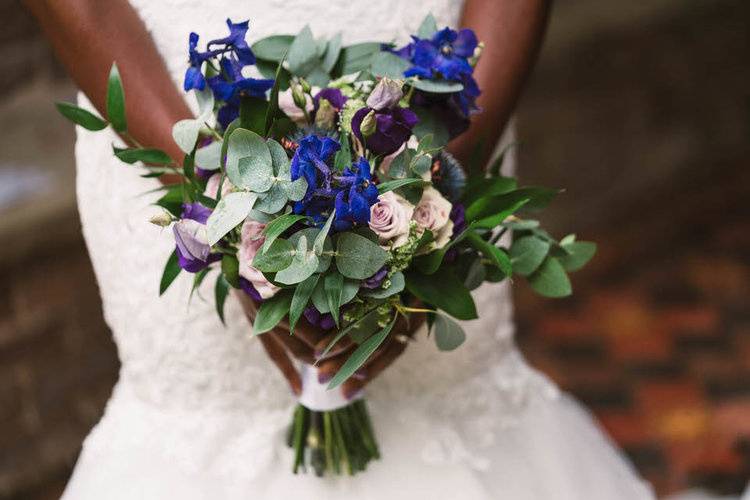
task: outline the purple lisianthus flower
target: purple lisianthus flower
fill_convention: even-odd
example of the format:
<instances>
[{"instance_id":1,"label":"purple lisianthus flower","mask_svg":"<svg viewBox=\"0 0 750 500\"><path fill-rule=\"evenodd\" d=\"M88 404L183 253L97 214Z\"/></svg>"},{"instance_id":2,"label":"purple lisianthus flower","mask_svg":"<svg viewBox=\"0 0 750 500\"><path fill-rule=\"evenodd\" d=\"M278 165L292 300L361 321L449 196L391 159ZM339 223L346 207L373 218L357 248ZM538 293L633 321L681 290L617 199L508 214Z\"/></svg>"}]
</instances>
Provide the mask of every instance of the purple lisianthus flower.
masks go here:
<instances>
[{"instance_id":1,"label":"purple lisianthus flower","mask_svg":"<svg viewBox=\"0 0 750 500\"><path fill-rule=\"evenodd\" d=\"M348 99L339 89L333 88L324 88L317 93L313 99L314 109L317 111L320 99L326 99L336 111L341 111Z\"/></svg>"},{"instance_id":2,"label":"purple lisianthus flower","mask_svg":"<svg viewBox=\"0 0 750 500\"><path fill-rule=\"evenodd\" d=\"M362 156L356 163L345 169L342 176L338 177L339 189L335 198L335 205L336 213L333 227L338 231L347 230L356 224L365 225L370 221L370 207L378 202L378 189L372 181L369 162Z\"/></svg>"},{"instance_id":3,"label":"purple lisianthus flower","mask_svg":"<svg viewBox=\"0 0 750 500\"><path fill-rule=\"evenodd\" d=\"M335 324L333 317L330 313L321 314L314 306L308 306L303 312L303 314L309 323L314 326L321 328L323 330L328 330L332 329Z\"/></svg>"},{"instance_id":4,"label":"purple lisianthus flower","mask_svg":"<svg viewBox=\"0 0 750 500\"><path fill-rule=\"evenodd\" d=\"M205 224L212 211L199 203L183 204L182 219L173 225L173 229L179 266L188 272L196 273L207 267L208 265L221 259L221 254L211 254L206 233Z\"/></svg>"},{"instance_id":5,"label":"purple lisianthus flower","mask_svg":"<svg viewBox=\"0 0 750 500\"><path fill-rule=\"evenodd\" d=\"M407 141L412 134L412 130L418 121L417 115L409 109L396 106L390 109L375 110L369 107L365 107L357 111L352 119L352 130L355 136L366 145L366 148L375 154L384 156L395 152ZM362 120L372 111L374 113L376 124L375 132L365 138L361 131Z\"/></svg>"},{"instance_id":6,"label":"purple lisianthus flower","mask_svg":"<svg viewBox=\"0 0 750 500\"><path fill-rule=\"evenodd\" d=\"M389 269L386 265L379 270L372 276L361 283L361 287L369 289L374 289L380 287L385 279L388 273Z\"/></svg>"},{"instance_id":7,"label":"purple lisianthus flower","mask_svg":"<svg viewBox=\"0 0 750 500\"><path fill-rule=\"evenodd\" d=\"M263 300L260 294L250 281L241 276L240 275L239 280L240 288L249 296L256 302L262 302Z\"/></svg>"},{"instance_id":8,"label":"purple lisianthus flower","mask_svg":"<svg viewBox=\"0 0 750 500\"><path fill-rule=\"evenodd\" d=\"M295 204L295 213L301 213L315 195L333 197L334 192L331 188L331 183L333 179L333 173L331 166L333 156L341 147L337 140L327 137L319 137L315 135L309 135L300 139L298 148L294 153L290 167L293 182L303 176L307 182L307 191L303 199Z\"/></svg>"}]
</instances>

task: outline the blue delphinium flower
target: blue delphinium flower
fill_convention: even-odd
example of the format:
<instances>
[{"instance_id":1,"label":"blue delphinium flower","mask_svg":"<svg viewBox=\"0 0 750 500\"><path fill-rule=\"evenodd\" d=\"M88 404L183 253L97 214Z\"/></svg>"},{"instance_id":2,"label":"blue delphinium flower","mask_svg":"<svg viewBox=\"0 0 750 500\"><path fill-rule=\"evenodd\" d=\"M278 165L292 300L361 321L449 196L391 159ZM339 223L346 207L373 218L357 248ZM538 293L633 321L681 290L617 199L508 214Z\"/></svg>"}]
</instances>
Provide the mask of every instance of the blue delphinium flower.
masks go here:
<instances>
[{"instance_id":1,"label":"blue delphinium flower","mask_svg":"<svg viewBox=\"0 0 750 500\"><path fill-rule=\"evenodd\" d=\"M299 140L297 148L291 162L290 169L291 179L295 180L301 177L307 181L307 190L304 198L294 204L294 213L308 215L318 223L325 220L332 208L335 191L332 186L333 178L332 164L334 155L340 148L339 142L330 137L320 137L316 135L309 135Z\"/></svg>"},{"instance_id":2,"label":"blue delphinium flower","mask_svg":"<svg viewBox=\"0 0 750 500\"><path fill-rule=\"evenodd\" d=\"M191 33L189 37L189 61L190 65L185 74L184 86L185 92L192 89L203 90L207 82L214 94L216 100L225 102L218 112L218 121L224 128L239 115L240 96L245 95L253 97L265 97L265 92L273 86L274 80L270 79L256 79L243 76L242 71L246 66L254 64L256 60L254 55L245 38L249 27L249 22L233 23L230 18L226 20L231 34L226 37L209 41L206 52L197 51L199 36L195 33ZM218 59L218 74L207 79L203 75L202 67L204 62Z\"/></svg>"},{"instance_id":3,"label":"blue delphinium flower","mask_svg":"<svg viewBox=\"0 0 750 500\"><path fill-rule=\"evenodd\" d=\"M461 82L464 86L464 90L452 95L453 103L466 115L476 108L475 101L480 93L479 89L473 77L473 68L469 62L469 58L473 56L478 43L475 33L469 29L463 29L457 32L447 27L435 33L431 39L423 39L413 36L413 42L393 52L397 55L410 61L413 65L403 73L407 77L415 76L426 79L433 79L440 78L450 81Z\"/></svg>"},{"instance_id":4,"label":"blue delphinium flower","mask_svg":"<svg viewBox=\"0 0 750 500\"><path fill-rule=\"evenodd\" d=\"M370 165L366 159L361 157L358 161L345 169L342 176L337 176L338 190L335 200L336 217L334 223L334 228L338 231L350 229L354 224L365 225L370 221L370 207L378 201L378 189L372 182Z\"/></svg>"}]
</instances>

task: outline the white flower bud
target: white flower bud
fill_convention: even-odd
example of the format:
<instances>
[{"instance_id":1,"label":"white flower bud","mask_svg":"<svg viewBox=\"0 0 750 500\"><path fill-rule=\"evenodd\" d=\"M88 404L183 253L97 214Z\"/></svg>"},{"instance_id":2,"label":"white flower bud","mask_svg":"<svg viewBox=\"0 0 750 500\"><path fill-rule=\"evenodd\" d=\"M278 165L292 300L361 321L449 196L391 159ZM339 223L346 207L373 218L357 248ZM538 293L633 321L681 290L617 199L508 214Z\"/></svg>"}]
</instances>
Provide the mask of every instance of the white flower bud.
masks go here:
<instances>
[{"instance_id":1,"label":"white flower bud","mask_svg":"<svg viewBox=\"0 0 750 500\"><path fill-rule=\"evenodd\" d=\"M160 227L166 227L170 225L174 220L171 214L163 210L162 212L153 216L149 220L149 222Z\"/></svg>"}]
</instances>

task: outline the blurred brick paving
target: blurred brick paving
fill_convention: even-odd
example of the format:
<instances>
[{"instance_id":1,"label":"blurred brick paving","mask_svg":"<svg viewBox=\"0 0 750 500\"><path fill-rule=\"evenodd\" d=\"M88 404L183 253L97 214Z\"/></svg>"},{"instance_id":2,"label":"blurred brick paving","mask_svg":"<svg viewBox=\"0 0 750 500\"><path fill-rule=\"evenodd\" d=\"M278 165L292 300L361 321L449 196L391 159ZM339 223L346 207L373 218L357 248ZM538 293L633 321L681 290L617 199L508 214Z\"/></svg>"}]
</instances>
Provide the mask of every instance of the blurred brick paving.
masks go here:
<instances>
[{"instance_id":1,"label":"blurred brick paving","mask_svg":"<svg viewBox=\"0 0 750 500\"><path fill-rule=\"evenodd\" d=\"M619 219L612 215L611 229L584 236L600 242L600 252L590 268L573 276L575 296L556 302L535 297L524 283L515 285L520 342L530 361L591 408L604 426L661 494L700 485L725 494L741 492L750 477L750 233L749 228L750 175L739 164L734 171L723 170L721 177L692 181L686 185L670 185L647 201L633 200L631 213Z\"/></svg>"}]
</instances>

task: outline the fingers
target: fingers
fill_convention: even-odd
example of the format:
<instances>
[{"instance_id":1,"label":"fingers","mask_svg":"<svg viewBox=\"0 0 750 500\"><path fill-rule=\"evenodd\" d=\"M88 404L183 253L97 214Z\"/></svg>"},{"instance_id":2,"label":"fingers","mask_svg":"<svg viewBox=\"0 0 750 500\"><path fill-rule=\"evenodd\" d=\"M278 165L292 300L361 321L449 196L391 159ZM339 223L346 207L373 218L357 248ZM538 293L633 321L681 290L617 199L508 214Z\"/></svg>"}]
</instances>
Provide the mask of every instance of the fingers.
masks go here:
<instances>
[{"instance_id":1,"label":"fingers","mask_svg":"<svg viewBox=\"0 0 750 500\"><path fill-rule=\"evenodd\" d=\"M398 358L406 349L407 343L395 339L390 341L386 347L373 355L370 360L359 370L360 377L353 376L342 385L342 390L344 395L347 399L351 399L369 383Z\"/></svg>"},{"instance_id":2,"label":"fingers","mask_svg":"<svg viewBox=\"0 0 750 500\"><path fill-rule=\"evenodd\" d=\"M270 335L272 337L296 358L308 364L314 364L315 360L312 349L305 343L294 336L282 331L273 330L261 336Z\"/></svg>"},{"instance_id":3,"label":"fingers","mask_svg":"<svg viewBox=\"0 0 750 500\"><path fill-rule=\"evenodd\" d=\"M267 354L282 373L288 382L295 395L300 396L302 389L302 383L301 378L291 359L289 357L284 347L270 334L260 336L260 340Z\"/></svg>"}]
</instances>

